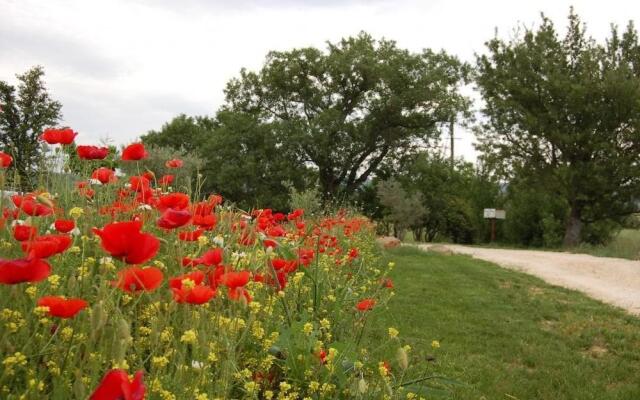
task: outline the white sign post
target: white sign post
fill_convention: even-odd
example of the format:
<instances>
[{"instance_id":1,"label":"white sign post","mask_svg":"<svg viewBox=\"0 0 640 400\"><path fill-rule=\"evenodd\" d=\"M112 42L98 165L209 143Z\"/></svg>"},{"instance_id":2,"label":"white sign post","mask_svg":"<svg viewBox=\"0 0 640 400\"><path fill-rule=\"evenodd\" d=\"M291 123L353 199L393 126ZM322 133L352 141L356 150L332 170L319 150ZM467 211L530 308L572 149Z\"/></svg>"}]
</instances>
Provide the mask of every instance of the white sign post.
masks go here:
<instances>
[{"instance_id":1,"label":"white sign post","mask_svg":"<svg viewBox=\"0 0 640 400\"><path fill-rule=\"evenodd\" d=\"M505 210L489 208L485 208L483 213L484 218L491 220L491 242L495 241L496 233L496 220L500 219L503 220L506 218L506 214Z\"/></svg>"}]
</instances>

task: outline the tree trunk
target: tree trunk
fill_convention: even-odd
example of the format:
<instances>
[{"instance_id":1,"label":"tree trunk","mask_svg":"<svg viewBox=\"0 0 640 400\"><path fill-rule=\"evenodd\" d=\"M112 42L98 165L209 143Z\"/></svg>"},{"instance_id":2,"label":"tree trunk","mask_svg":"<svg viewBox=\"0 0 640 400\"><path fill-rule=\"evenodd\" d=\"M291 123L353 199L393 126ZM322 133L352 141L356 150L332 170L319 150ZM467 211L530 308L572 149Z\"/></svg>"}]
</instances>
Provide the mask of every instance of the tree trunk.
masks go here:
<instances>
[{"instance_id":1,"label":"tree trunk","mask_svg":"<svg viewBox=\"0 0 640 400\"><path fill-rule=\"evenodd\" d=\"M405 236L406 232L406 228L403 226L398 224L394 224L394 236L401 241L404 241Z\"/></svg>"},{"instance_id":2,"label":"tree trunk","mask_svg":"<svg viewBox=\"0 0 640 400\"><path fill-rule=\"evenodd\" d=\"M565 233L563 243L563 247L574 247L578 245L580 241L580 237L583 224L581 218L581 209L574 205L571 208L569 216L566 223Z\"/></svg>"}]
</instances>

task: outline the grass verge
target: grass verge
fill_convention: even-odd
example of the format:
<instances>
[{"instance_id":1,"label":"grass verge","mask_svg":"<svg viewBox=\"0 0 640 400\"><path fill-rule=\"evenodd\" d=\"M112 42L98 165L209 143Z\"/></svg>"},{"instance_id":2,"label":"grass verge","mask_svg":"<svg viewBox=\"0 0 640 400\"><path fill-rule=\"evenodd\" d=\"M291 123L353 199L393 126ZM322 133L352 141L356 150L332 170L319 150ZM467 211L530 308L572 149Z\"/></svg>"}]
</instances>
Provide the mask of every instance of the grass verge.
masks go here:
<instances>
[{"instance_id":1,"label":"grass verge","mask_svg":"<svg viewBox=\"0 0 640 400\"><path fill-rule=\"evenodd\" d=\"M640 320L620 310L591 299L577 292L552 286L535 277L501 268L466 256L433 254L406 247L387 252L387 257L398 264L392 274L397 290L389 305L390 311L376 321L382 328L396 327L412 347L412 362L439 363L438 370L446 370L450 377L467 385L451 387L448 398L464 399L640 399ZM442 346L438 349L432 349L432 340L438 340Z\"/></svg>"}]
</instances>

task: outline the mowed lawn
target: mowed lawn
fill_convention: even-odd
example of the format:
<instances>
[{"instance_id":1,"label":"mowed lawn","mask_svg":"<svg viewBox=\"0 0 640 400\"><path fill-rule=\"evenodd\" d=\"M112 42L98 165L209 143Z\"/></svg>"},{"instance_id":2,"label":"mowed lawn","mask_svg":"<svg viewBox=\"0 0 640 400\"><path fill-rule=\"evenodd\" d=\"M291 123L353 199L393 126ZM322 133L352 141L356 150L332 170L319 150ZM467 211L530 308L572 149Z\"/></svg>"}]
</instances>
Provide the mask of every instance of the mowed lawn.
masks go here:
<instances>
[{"instance_id":1,"label":"mowed lawn","mask_svg":"<svg viewBox=\"0 0 640 400\"><path fill-rule=\"evenodd\" d=\"M398 264L392 274L397 294L389 303L389 312L377 321L379 333L390 326L398 327L401 336L413 347L412 362L422 362L466 385L451 386L445 397L463 399L640 399L640 319L591 299L577 292L548 285L539 279L464 256L435 254L407 247L386 252L388 259ZM440 349L431 349L433 339L440 341Z\"/></svg>"}]
</instances>

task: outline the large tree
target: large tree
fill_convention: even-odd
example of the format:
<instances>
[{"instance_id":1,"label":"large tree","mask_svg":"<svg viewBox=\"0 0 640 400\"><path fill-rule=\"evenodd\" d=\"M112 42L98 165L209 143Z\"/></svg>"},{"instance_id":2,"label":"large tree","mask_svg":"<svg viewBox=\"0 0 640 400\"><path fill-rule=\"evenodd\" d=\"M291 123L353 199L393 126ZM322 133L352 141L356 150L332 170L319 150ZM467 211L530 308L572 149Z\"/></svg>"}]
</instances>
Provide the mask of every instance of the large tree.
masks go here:
<instances>
[{"instance_id":1,"label":"large tree","mask_svg":"<svg viewBox=\"0 0 640 400\"><path fill-rule=\"evenodd\" d=\"M541 25L536 30L523 28L522 34L508 41L496 37L487 43L488 53L477 58L477 82L485 103L483 111L486 117L479 131L483 157L508 175L521 174L536 178L540 186L565 200L568 210L563 243L569 247L578 243L583 225L622 216L636 211L640 182L639 156L640 152L640 50L637 33L632 24L620 35L615 27L605 44L599 44L585 34L585 27L571 10L566 37L560 38L550 20L543 16Z\"/></svg>"},{"instance_id":2,"label":"large tree","mask_svg":"<svg viewBox=\"0 0 640 400\"><path fill-rule=\"evenodd\" d=\"M417 54L398 48L395 42L386 40L377 41L367 34L362 33L357 36L344 39L336 43L328 43L326 51L310 47L281 52L277 51L270 52L262 69L256 72L242 70L239 78L231 80L226 89L226 111L250 115L271 132L281 150L298 157L317 171L319 183L325 198L351 194L360 185L369 179L388 158L411 151L438 136L441 125L467 110L469 101L458 92L459 86L466 82L469 67L443 52L435 53L427 49Z\"/></svg>"},{"instance_id":3,"label":"large tree","mask_svg":"<svg viewBox=\"0 0 640 400\"><path fill-rule=\"evenodd\" d=\"M10 153L14 158L15 167L21 179L21 188L28 188L33 185L37 165L43 154L39 136L45 127L55 125L61 118L61 104L51 99L44 82L44 71L41 66L37 66L22 74L17 75L18 83L17 88L4 81L0 81L0 145L3 151Z\"/></svg>"}]
</instances>

